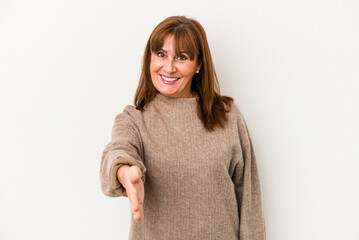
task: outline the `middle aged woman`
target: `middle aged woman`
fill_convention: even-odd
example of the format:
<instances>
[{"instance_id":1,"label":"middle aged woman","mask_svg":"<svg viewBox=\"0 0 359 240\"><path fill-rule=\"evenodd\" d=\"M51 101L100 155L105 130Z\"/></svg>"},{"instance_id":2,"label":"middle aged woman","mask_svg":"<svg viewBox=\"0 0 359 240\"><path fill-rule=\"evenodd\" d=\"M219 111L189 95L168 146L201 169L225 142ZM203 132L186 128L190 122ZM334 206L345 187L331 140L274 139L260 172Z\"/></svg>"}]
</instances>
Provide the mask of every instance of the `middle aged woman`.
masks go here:
<instances>
[{"instance_id":1,"label":"middle aged woman","mask_svg":"<svg viewBox=\"0 0 359 240\"><path fill-rule=\"evenodd\" d=\"M153 31L147 43L144 55L142 72L135 97L135 106L128 105L121 114L116 116L112 132L112 139L103 152L100 173L103 194L111 197L124 196L128 197L133 211L131 217L130 239L190 239L261 240L265 239L265 227L262 207L261 190L256 161L251 139L243 116L231 97L221 96L204 28L195 20L180 16L173 16L162 21Z\"/></svg>"}]
</instances>

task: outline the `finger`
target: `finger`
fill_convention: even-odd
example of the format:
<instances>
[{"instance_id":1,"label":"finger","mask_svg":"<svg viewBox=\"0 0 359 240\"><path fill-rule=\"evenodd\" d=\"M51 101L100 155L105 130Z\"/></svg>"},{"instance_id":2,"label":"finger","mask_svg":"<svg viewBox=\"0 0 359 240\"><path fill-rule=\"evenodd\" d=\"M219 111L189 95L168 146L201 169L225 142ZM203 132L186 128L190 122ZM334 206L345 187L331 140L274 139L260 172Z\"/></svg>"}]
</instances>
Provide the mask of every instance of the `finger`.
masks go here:
<instances>
[{"instance_id":1,"label":"finger","mask_svg":"<svg viewBox=\"0 0 359 240\"><path fill-rule=\"evenodd\" d=\"M140 205L138 200L137 195L132 199L130 200L131 202L132 209L134 213L139 211Z\"/></svg>"},{"instance_id":2,"label":"finger","mask_svg":"<svg viewBox=\"0 0 359 240\"><path fill-rule=\"evenodd\" d=\"M134 218L136 222L140 222L142 220L140 214L141 213L136 213L135 215L134 213Z\"/></svg>"},{"instance_id":3,"label":"finger","mask_svg":"<svg viewBox=\"0 0 359 240\"><path fill-rule=\"evenodd\" d=\"M143 191L143 183L141 179L136 179L136 177L135 176L132 180L131 178L131 182L136 182L131 186L134 188L131 188L133 195L131 195L131 199L130 199L132 207L134 212L137 211L139 211L140 203L143 203L144 194Z\"/></svg>"},{"instance_id":4,"label":"finger","mask_svg":"<svg viewBox=\"0 0 359 240\"><path fill-rule=\"evenodd\" d=\"M138 212L134 213L134 219L138 222L142 221L144 217L143 214L142 205L140 205L140 210Z\"/></svg>"},{"instance_id":5,"label":"finger","mask_svg":"<svg viewBox=\"0 0 359 240\"><path fill-rule=\"evenodd\" d=\"M139 222L144 218L143 214L143 210L142 206L144 198L144 188L142 180L140 176L139 172L129 172L129 183L127 187L126 191L128 191L128 195L130 202L131 207L133 212L134 218L137 222Z\"/></svg>"},{"instance_id":6,"label":"finger","mask_svg":"<svg viewBox=\"0 0 359 240\"><path fill-rule=\"evenodd\" d=\"M140 201L141 200L137 198L137 200L135 200L130 204L132 204L131 207L132 205L133 214L137 216L137 214L139 214L139 218L143 218L141 217L143 214L143 210L142 205L144 204Z\"/></svg>"},{"instance_id":7,"label":"finger","mask_svg":"<svg viewBox=\"0 0 359 240\"><path fill-rule=\"evenodd\" d=\"M141 183L137 184L138 189L137 187L137 191L138 197L139 206L139 210L141 213L142 218L143 216L143 211L144 195L144 185L142 181L139 182Z\"/></svg>"},{"instance_id":8,"label":"finger","mask_svg":"<svg viewBox=\"0 0 359 240\"><path fill-rule=\"evenodd\" d=\"M140 214L140 220L139 221L143 220L144 216L143 211L143 204L140 204L140 212L139 210Z\"/></svg>"},{"instance_id":9,"label":"finger","mask_svg":"<svg viewBox=\"0 0 359 240\"><path fill-rule=\"evenodd\" d=\"M137 190L135 186L131 185L132 186L128 186L127 190L126 188L127 193L130 203L131 207L133 211L133 212L138 211L139 205L138 195Z\"/></svg>"}]
</instances>

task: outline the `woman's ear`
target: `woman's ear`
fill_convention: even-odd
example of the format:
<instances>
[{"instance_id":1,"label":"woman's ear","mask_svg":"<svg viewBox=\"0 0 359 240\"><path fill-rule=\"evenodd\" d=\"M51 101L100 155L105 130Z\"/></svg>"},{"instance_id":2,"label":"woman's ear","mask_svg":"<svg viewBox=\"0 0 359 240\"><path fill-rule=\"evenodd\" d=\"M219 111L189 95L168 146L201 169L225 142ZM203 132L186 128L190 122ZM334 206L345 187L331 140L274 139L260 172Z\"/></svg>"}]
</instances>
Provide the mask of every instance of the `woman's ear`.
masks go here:
<instances>
[{"instance_id":1,"label":"woman's ear","mask_svg":"<svg viewBox=\"0 0 359 240\"><path fill-rule=\"evenodd\" d=\"M199 73L202 63L201 61L200 64L197 66L196 73Z\"/></svg>"}]
</instances>

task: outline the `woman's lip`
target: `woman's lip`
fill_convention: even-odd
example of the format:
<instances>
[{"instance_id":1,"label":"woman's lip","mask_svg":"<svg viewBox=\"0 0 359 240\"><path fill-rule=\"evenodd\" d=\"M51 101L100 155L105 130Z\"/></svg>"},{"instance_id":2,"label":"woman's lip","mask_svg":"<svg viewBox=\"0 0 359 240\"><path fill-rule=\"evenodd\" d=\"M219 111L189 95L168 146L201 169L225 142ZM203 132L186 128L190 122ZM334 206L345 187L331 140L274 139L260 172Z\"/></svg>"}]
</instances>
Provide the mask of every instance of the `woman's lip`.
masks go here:
<instances>
[{"instance_id":1,"label":"woman's lip","mask_svg":"<svg viewBox=\"0 0 359 240\"><path fill-rule=\"evenodd\" d=\"M179 77L173 76L169 76L161 74L158 75L168 78L181 78Z\"/></svg>"},{"instance_id":2,"label":"woman's lip","mask_svg":"<svg viewBox=\"0 0 359 240\"><path fill-rule=\"evenodd\" d=\"M179 78L176 80L172 82L168 81L167 81L164 79L163 78L161 74L159 74L162 82L167 85L173 85L177 83L180 78Z\"/></svg>"}]
</instances>

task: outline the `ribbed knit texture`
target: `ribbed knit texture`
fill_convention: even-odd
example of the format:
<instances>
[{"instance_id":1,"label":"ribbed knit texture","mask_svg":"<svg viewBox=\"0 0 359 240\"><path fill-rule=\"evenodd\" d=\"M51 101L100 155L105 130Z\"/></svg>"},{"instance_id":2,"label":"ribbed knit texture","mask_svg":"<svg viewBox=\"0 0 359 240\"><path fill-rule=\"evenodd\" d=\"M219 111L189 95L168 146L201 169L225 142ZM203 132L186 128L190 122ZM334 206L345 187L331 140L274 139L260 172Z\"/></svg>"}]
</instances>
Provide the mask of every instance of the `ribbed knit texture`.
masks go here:
<instances>
[{"instance_id":1,"label":"ribbed knit texture","mask_svg":"<svg viewBox=\"0 0 359 240\"><path fill-rule=\"evenodd\" d=\"M265 226L262 208L261 191L256 161L251 139L244 118L235 103L232 104L228 123L224 129L219 128L212 132L207 132L197 116L196 109L197 102L196 98L169 98L158 93L155 99L142 112L129 105L125 109L122 113L116 116L112 132L112 140L106 147L102 156L100 175L103 194L111 197L126 196L126 192L119 182L116 175L118 168L123 164L136 165L142 170L145 193L143 208L144 212L144 219L138 224L131 215L130 240L193 240L198 239L208 240L212 239L225 240L265 240Z\"/></svg>"}]
</instances>

